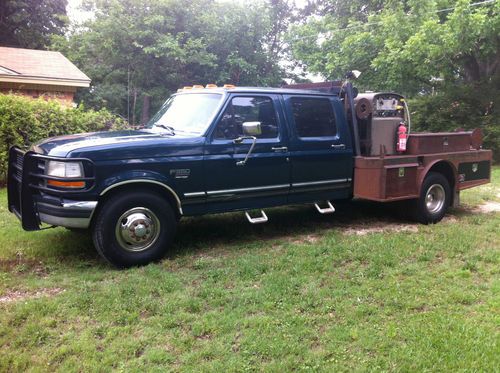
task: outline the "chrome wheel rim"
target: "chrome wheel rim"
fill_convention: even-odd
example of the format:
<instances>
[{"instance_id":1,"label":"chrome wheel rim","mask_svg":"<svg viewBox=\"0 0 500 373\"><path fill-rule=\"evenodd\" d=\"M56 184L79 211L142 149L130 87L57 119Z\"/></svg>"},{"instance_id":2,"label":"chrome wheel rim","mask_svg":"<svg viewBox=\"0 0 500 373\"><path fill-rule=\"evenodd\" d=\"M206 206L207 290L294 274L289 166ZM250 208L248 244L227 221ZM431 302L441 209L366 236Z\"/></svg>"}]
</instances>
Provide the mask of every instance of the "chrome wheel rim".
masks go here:
<instances>
[{"instance_id":1,"label":"chrome wheel rim","mask_svg":"<svg viewBox=\"0 0 500 373\"><path fill-rule=\"evenodd\" d=\"M115 234L117 240L119 244L124 250L132 252L140 252L148 249L157 241L160 231L160 222L158 218L150 209L142 207L137 207L129 210L122 214L118 220L116 225Z\"/></svg>"},{"instance_id":2,"label":"chrome wheel rim","mask_svg":"<svg viewBox=\"0 0 500 373\"><path fill-rule=\"evenodd\" d=\"M444 189L442 185L438 184L434 184L429 187L426 194L425 201L426 207L429 213L438 213L443 207L445 203L446 198Z\"/></svg>"}]
</instances>

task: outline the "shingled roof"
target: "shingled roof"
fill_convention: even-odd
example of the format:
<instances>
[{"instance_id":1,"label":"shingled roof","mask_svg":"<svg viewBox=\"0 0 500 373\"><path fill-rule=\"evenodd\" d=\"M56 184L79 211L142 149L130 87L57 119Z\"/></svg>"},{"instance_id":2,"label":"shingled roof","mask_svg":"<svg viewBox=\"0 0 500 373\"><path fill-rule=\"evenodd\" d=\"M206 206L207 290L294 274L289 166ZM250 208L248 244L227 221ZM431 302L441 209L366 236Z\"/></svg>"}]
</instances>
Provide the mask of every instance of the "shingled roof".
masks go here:
<instances>
[{"instance_id":1,"label":"shingled roof","mask_svg":"<svg viewBox=\"0 0 500 373\"><path fill-rule=\"evenodd\" d=\"M16 48L4 47L0 47L0 82L20 82L81 87L89 87L91 79L81 71L63 55L59 52Z\"/></svg>"}]
</instances>

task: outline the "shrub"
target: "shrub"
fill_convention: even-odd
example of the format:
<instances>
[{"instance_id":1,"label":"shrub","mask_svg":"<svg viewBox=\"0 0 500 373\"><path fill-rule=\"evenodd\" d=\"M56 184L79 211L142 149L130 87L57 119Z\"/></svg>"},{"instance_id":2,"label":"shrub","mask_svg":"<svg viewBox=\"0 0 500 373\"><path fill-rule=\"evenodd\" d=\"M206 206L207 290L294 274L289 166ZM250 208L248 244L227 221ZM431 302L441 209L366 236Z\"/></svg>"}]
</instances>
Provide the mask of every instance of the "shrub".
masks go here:
<instances>
[{"instance_id":1,"label":"shrub","mask_svg":"<svg viewBox=\"0 0 500 373\"><path fill-rule=\"evenodd\" d=\"M435 95L421 96L408 101L412 117L412 130L433 132L444 131L453 131L459 128L470 130L477 128L482 128L484 137L483 147L493 150L494 159L500 162L500 102L499 98L500 92L497 87L477 86L457 86Z\"/></svg>"},{"instance_id":2,"label":"shrub","mask_svg":"<svg viewBox=\"0 0 500 373\"><path fill-rule=\"evenodd\" d=\"M86 110L81 106L75 109L62 107L58 102L37 100L15 95L6 95L0 94L0 185L6 181L8 150L13 145L18 145L22 147L28 147L32 144L45 138L74 133L90 132L114 129L119 129L128 127L126 121L104 109L98 111Z\"/></svg>"}]
</instances>

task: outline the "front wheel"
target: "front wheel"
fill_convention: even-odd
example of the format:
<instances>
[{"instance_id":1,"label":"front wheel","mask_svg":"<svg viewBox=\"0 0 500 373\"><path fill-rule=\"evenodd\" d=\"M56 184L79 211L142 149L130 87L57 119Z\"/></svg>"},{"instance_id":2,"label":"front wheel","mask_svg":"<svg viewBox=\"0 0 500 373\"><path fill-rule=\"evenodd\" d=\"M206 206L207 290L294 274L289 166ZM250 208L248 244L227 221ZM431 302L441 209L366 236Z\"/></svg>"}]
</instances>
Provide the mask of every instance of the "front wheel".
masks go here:
<instances>
[{"instance_id":1,"label":"front wheel","mask_svg":"<svg viewBox=\"0 0 500 373\"><path fill-rule=\"evenodd\" d=\"M177 220L174 212L168 201L157 194L144 191L125 192L125 191L109 198L99 209L93 225L92 234L95 247L101 256L110 263L121 268L142 265L161 259L166 253L174 238L177 224Z\"/></svg>"},{"instance_id":2,"label":"front wheel","mask_svg":"<svg viewBox=\"0 0 500 373\"><path fill-rule=\"evenodd\" d=\"M421 190L420 197L414 202L415 206L413 208L416 220L424 224L435 223L439 222L444 216L450 203L451 197L451 189L448 181L441 173L430 172L425 178Z\"/></svg>"}]
</instances>

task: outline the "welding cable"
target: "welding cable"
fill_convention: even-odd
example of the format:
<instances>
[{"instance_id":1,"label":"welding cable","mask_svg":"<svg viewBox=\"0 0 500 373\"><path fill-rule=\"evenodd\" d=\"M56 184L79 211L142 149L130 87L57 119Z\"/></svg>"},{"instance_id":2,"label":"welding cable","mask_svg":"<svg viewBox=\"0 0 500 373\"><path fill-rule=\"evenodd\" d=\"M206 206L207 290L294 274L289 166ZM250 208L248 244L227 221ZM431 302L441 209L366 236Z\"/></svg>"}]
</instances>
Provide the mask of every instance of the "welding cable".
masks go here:
<instances>
[{"instance_id":1,"label":"welding cable","mask_svg":"<svg viewBox=\"0 0 500 373\"><path fill-rule=\"evenodd\" d=\"M410 113L406 99L403 99L405 114L406 112L408 127L407 136L409 136L411 131L411 124Z\"/></svg>"}]
</instances>

